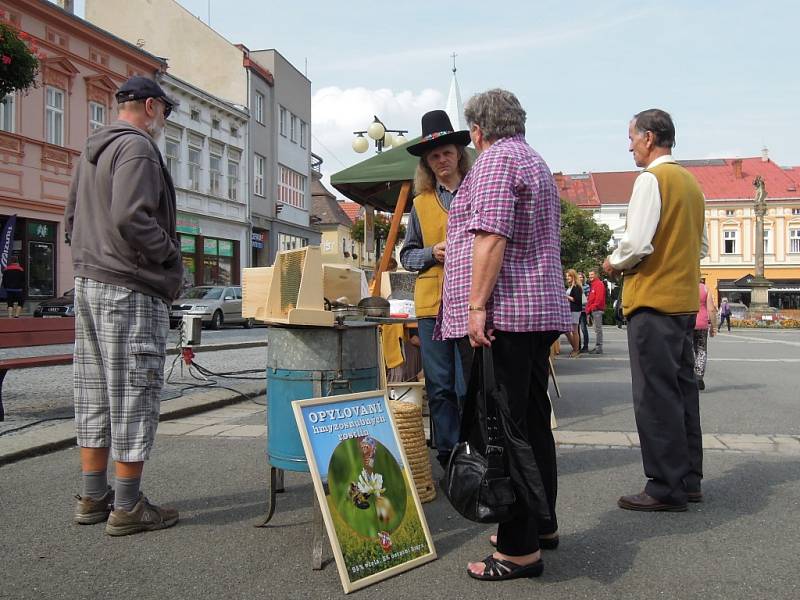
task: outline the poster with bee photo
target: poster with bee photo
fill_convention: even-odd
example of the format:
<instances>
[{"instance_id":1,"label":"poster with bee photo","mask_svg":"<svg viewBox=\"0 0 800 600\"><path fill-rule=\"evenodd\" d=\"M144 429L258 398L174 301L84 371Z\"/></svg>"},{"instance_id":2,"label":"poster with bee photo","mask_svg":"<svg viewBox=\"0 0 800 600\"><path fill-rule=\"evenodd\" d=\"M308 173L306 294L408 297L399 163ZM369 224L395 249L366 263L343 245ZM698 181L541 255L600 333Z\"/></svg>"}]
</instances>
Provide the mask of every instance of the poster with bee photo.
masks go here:
<instances>
[{"instance_id":1,"label":"poster with bee photo","mask_svg":"<svg viewBox=\"0 0 800 600\"><path fill-rule=\"evenodd\" d=\"M343 587L346 593L372 584L435 559L434 546L402 445L399 440L384 391L377 391L294 401L293 408L317 495Z\"/></svg>"}]
</instances>

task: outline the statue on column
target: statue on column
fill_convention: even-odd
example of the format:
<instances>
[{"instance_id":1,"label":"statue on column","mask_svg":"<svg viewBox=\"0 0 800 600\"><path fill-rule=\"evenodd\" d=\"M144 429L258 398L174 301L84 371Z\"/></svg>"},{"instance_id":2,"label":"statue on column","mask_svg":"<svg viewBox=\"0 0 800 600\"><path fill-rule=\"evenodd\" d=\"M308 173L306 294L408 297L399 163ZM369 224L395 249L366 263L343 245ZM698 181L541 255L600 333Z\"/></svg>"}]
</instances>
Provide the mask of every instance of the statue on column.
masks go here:
<instances>
[{"instance_id":1,"label":"statue on column","mask_svg":"<svg viewBox=\"0 0 800 600\"><path fill-rule=\"evenodd\" d=\"M751 312L761 312L769 310L769 289L772 283L764 278L764 217L767 212L767 191L762 176L757 175L753 181L753 185L756 190L754 201L754 213L756 218L754 242L755 274L750 284L751 290L751 303L749 308Z\"/></svg>"}]
</instances>

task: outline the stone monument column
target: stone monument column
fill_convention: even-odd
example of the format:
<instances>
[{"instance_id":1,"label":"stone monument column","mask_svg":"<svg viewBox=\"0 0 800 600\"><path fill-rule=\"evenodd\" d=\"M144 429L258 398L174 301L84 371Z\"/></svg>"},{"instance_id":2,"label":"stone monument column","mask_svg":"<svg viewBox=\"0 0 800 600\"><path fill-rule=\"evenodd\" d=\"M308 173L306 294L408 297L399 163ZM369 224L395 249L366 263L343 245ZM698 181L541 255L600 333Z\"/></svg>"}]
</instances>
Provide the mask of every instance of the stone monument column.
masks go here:
<instances>
[{"instance_id":1,"label":"stone monument column","mask_svg":"<svg viewBox=\"0 0 800 600\"><path fill-rule=\"evenodd\" d=\"M763 178L759 175L752 181L756 191L754 202L754 211L756 218L754 249L755 263L755 274L750 284L751 288L751 303L749 308L751 313L769 312L768 290L773 283L765 279L764 274L764 224L763 220L767 210L766 198L767 194Z\"/></svg>"}]
</instances>

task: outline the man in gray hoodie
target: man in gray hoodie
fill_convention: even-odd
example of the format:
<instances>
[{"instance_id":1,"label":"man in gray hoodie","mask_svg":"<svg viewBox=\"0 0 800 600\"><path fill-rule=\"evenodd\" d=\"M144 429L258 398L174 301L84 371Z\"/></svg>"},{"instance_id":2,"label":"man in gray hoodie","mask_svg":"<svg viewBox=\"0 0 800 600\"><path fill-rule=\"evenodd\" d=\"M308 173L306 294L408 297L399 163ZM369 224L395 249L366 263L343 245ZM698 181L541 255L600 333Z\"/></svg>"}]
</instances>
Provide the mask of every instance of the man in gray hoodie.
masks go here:
<instances>
[{"instance_id":1,"label":"man in gray hoodie","mask_svg":"<svg viewBox=\"0 0 800 600\"><path fill-rule=\"evenodd\" d=\"M74 360L75 419L82 470L83 492L78 498L74 521L82 525L107 521L105 532L112 536L170 527L178 521L178 511L150 503L140 490L143 465L152 448L158 423L168 328L168 305L177 295L182 281L182 265L176 229L176 204L174 186L156 144L174 104L157 83L144 77L132 77L115 93L119 107L118 120L91 134L74 173L65 216L65 233L71 246L75 280L76 338ZM115 463L115 489L107 485L108 454Z\"/></svg>"}]
</instances>

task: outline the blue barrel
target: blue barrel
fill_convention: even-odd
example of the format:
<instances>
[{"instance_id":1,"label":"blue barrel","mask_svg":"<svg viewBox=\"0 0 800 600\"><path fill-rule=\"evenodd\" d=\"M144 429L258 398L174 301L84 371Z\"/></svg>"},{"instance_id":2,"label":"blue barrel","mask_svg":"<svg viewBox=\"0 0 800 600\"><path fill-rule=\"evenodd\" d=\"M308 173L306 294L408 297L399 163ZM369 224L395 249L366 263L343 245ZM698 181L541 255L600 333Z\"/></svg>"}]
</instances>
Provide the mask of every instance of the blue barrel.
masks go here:
<instances>
[{"instance_id":1,"label":"blue barrel","mask_svg":"<svg viewBox=\"0 0 800 600\"><path fill-rule=\"evenodd\" d=\"M266 377L267 383L267 459L271 466L288 471L309 471L301 439L297 427L291 402L295 400L376 390L380 388L377 366L376 324L355 322L352 326L331 327L273 326L267 329L268 353Z\"/></svg>"}]
</instances>

